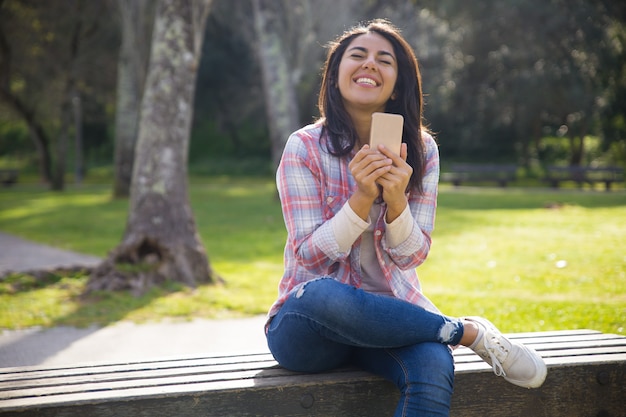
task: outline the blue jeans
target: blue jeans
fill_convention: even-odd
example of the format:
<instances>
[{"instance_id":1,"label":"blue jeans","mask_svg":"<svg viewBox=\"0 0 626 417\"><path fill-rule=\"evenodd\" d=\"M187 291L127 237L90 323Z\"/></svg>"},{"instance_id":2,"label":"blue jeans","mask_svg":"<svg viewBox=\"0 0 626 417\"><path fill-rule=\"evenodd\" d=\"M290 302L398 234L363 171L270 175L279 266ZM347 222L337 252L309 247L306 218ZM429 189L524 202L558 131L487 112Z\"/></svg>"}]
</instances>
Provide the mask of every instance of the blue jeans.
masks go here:
<instances>
[{"instance_id":1,"label":"blue jeans","mask_svg":"<svg viewBox=\"0 0 626 417\"><path fill-rule=\"evenodd\" d=\"M288 369L301 372L320 372L351 364L384 377L394 383L400 389L401 397L394 416L448 416L453 387L454 363L449 345L458 345L463 334L463 326L460 320L433 313L412 304L389 296L373 294L338 282L330 278L321 278L310 282L289 297L271 322L267 333L268 347L279 364Z\"/></svg>"}]
</instances>

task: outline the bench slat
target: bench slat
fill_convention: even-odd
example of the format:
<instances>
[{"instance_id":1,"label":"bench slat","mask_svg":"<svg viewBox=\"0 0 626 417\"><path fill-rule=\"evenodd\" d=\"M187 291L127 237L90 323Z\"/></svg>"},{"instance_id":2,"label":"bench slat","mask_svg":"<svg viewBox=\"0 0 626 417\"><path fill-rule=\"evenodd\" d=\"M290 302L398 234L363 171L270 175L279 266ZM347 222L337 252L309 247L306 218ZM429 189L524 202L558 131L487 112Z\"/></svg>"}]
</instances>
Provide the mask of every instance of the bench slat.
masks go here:
<instances>
[{"instance_id":1,"label":"bench slat","mask_svg":"<svg viewBox=\"0 0 626 417\"><path fill-rule=\"evenodd\" d=\"M67 367L60 368L56 367L43 369L37 368L36 366L5 368L0 373L0 378L6 381L14 379L33 378L43 378L57 376L67 376L89 374L135 371L155 369L167 369L183 367L226 364L240 364L273 361L273 356L269 353L262 353L251 356L247 355L237 355L226 357L219 357L212 356L208 358L176 359L178 360L167 359L154 361L140 362L131 362L127 364L105 364L67 368Z\"/></svg>"},{"instance_id":2,"label":"bench slat","mask_svg":"<svg viewBox=\"0 0 626 417\"><path fill-rule=\"evenodd\" d=\"M115 372L111 373L107 372L91 374L74 375L70 377L64 376L58 376L43 378L31 378L19 380L7 381L0 383L0 390L5 389L14 389L17 387L38 387L53 386L63 384L70 384L75 385L89 383L125 381L130 384L133 381L145 379L153 379L176 376L182 376L199 374L203 375L228 372L233 373L252 370L265 369L277 366L276 361L272 361L248 363L242 364L195 366L165 369L156 369L136 371L132 370ZM2 391L0 391L0 398L2 398Z\"/></svg>"}]
</instances>

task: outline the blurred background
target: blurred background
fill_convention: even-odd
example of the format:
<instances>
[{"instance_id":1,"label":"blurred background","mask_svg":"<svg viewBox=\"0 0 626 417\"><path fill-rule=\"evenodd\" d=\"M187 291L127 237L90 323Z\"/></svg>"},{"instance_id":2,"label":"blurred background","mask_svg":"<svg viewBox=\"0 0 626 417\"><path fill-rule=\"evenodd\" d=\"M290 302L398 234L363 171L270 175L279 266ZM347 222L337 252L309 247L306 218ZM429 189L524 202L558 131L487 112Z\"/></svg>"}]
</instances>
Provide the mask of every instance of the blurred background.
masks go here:
<instances>
[{"instance_id":1,"label":"blurred background","mask_svg":"<svg viewBox=\"0 0 626 417\"><path fill-rule=\"evenodd\" d=\"M443 169L451 162L493 162L518 164L529 178L540 176L545 166L557 164L591 166L626 165L626 3L613 0L368 0L235 0L212 0L198 74L189 159L191 174L270 175L286 137L275 125L277 94L287 115L286 132L315 120L320 69L326 54L325 44L357 22L378 17L390 19L412 44L421 65L426 101L425 116L440 145ZM19 168L21 177L54 183L54 176L73 174L76 180L114 172L116 134L124 122L120 112L134 87L120 78L130 64L141 91L148 60L155 2L139 0L0 0L0 168Z\"/></svg>"}]
</instances>

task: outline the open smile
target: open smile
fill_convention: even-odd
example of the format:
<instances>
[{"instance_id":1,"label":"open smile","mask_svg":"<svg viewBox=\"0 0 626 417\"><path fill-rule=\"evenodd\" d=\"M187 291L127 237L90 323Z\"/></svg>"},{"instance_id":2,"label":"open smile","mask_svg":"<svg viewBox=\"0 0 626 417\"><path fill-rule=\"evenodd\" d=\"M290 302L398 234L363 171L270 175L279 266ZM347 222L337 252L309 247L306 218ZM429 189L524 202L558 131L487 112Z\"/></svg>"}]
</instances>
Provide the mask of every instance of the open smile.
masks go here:
<instances>
[{"instance_id":1,"label":"open smile","mask_svg":"<svg viewBox=\"0 0 626 417\"><path fill-rule=\"evenodd\" d=\"M363 86L373 87L377 87L381 84L378 81L370 77L357 77L354 81L355 83L360 85Z\"/></svg>"}]
</instances>

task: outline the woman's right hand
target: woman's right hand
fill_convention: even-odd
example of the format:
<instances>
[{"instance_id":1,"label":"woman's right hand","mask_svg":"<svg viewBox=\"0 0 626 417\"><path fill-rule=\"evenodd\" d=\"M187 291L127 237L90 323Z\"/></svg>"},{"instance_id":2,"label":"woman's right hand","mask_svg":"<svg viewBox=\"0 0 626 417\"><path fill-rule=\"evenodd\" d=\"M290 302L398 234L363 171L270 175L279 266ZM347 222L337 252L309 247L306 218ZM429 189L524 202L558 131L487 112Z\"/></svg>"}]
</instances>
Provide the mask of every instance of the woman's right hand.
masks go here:
<instances>
[{"instance_id":1,"label":"woman's right hand","mask_svg":"<svg viewBox=\"0 0 626 417\"><path fill-rule=\"evenodd\" d=\"M363 219L367 219L372 204L380 195L380 188L376 182L379 177L389 172L392 167L392 160L377 150L370 149L369 145L364 145L349 163L349 168L357 184L358 188L350 199L350 204L353 210Z\"/></svg>"}]
</instances>

